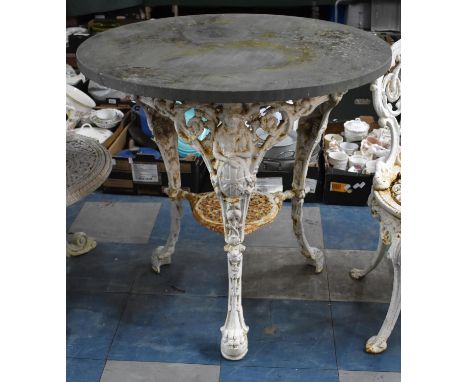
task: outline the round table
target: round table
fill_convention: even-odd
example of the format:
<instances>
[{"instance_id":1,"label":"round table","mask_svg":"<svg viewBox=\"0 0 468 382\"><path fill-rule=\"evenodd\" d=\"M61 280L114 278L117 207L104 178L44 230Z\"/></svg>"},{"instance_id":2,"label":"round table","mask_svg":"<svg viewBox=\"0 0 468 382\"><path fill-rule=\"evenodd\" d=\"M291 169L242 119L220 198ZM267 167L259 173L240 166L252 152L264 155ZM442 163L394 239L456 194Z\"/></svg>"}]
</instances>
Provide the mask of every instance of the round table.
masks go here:
<instances>
[{"instance_id":1,"label":"round table","mask_svg":"<svg viewBox=\"0 0 468 382\"><path fill-rule=\"evenodd\" d=\"M157 248L152 258L153 269L159 272L161 265L170 263L180 228L181 198L189 199L198 221L215 230L217 215L224 227L229 277L229 295L226 321L222 327L221 352L225 358L236 360L244 357L248 349L248 328L244 321L241 298L242 259L244 234L272 220L272 211L278 211L283 200L291 198L293 227L302 253L319 273L323 268L323 252L311 247L305 237L302 222L302 207L307 189L305 182L310 156L326 128L330 112L347 90L370 82L385 73L391 62L391 50L385 42L367 32L343 25L312 19L275 15L221 14L188 16L145 21L113 29L99 34L85 41L77 50L77 63L84 75L97 83L132 94L144 108L169 175L167 193L173 202L171 231L166 246ZM290 133L296 120L299 120L292 189L263 197L255 190L256 174L265 153ZM213 198L185 192L181 188L177 140L178 135L200 152L208 169L219 207L214 206ZM248 209L251 196L270 204L256 205L257 216ZM184 115L186 110L193 107L196 114L187 122ZM206 127L211 133L201 142L198 138ZM269 135L257 134L259 127ZM220 214L212 213L218 207Z\"/></svg>"},{"instance_id":2,"label":"round table","mask_svg":"<svg viewBox=\"0 0 468 382\"><path fill-rule=\"evenodd\" d=\"M73 204L97 189L108 177L112 168L112 159L109 151L102 146L99 142L94 139L86 137L68 130L66 137L66 190L67 206ZM67 241L67 256L77 256L88 252L92 249L96 247L96 241L92 238L83 232L75 232Z\"/></svg>"}]
</instances>

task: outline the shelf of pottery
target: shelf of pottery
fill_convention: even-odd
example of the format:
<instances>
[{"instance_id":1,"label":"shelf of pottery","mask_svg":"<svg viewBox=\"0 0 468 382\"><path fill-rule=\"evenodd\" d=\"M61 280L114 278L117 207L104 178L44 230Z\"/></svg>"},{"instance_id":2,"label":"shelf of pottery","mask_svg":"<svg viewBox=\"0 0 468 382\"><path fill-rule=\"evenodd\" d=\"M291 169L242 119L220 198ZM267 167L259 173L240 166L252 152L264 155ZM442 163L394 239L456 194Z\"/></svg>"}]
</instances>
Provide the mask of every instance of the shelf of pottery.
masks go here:
<instances>
[{"instance_id":1,"label":"shelf of pottery","mask_svg":"<svg viewBox=\"0 0 468 382\"><path fill-rule=\"evenodd\" d=\"M323 139L323 149L327 164L332 168L358 174L374 174L377 162L385 160L390 152L391 138L390 133L387 129L377 128L372 130L369 124L359 118L344 123L344 131L340 134L326 134Z\"/></svg>"}]
</instances>

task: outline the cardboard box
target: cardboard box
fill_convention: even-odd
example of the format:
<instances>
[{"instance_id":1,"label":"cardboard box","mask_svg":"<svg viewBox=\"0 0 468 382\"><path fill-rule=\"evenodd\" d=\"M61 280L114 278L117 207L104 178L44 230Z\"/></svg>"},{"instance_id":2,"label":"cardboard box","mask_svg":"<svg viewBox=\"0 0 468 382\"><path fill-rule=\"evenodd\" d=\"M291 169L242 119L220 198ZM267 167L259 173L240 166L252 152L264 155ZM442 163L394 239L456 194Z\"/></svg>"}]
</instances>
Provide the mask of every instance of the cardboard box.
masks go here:
<instances>
[{"instance_id":1,"label":"cardboard box","mask_svg":"<svg viewBox=\"0 0 468 382\"><path fill-rule=\"evenodd\" d=\"M150 195L165 195L163 190L168 184L167 173L162 159L156 159L151 155L142 155L138 154L133 158L122 158L115 156L121 151L128 147L128 130L131 123L139 123L136 119L130 117L132 113L128 113L127 123L122 127L121 131L117 134L109 148L110 153L113 157L113 167L111 173L108 178L101 187L102 192ZM187 158L185 159L180 159L180 164L182 188L188 191L197 192L201 191L203 182L206 178L207 170L201 158Z\"/></svg>"},{"instance_id":2,"label":"cardboard box","mask_svg":"<svg viewBox=\"0 0 468 382\"><path fill-rule=\"evenodd\" d=\"M326 204L343 205L366 206L372 187L374 174L359 174L343 170L335 169L329 165L326 154L322 152L322 158L324 166L323 201ZM328 124L327 128L324 134L340 134L344 131L343 123L337 123L333 122ZM370 131L379 127L373 118L368 116L361 116L360 118L370 124Z\"/></svg>"},{"instance_id":3,"label":"cardboard box","mask_svg":"<svg viewBox=\"0 0 468 382\"><path fill-rule=\"evenodd\" d=\"M323 189L323 167L321 162L315 162L309 164L307 175L308 183L312 185L315 183L315 188L308 193L305 198L305 202L313 203L322 201ZM273 170L267 169L261 165L257 174L257 179L262 178L282 178L283 191L287 190L292 189L293 173L292 169L289 171Z\"/></svg>"}]
</instances>

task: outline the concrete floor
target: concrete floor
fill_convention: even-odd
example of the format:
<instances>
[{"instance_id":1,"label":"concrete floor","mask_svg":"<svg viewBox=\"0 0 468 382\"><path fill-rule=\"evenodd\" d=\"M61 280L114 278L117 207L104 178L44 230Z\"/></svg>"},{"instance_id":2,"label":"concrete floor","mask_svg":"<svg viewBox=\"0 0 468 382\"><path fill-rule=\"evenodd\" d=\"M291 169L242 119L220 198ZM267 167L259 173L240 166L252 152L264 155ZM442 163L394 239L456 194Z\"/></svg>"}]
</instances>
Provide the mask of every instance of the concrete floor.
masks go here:
<instances>
[{"instance_id":1,"label":"concrete floor","mask_svg":"<svg viewBox=\"0 0 468 382\"><path fill-rule=\"evenodd\" d=\"M396 382L400 380L400 322L388 341L388 350L382 355L369 355L363 351L365 340L377 332L385 316L391 294L392 270L387 259L362 281L354 281L347 275L350 268L367 264L378 242L378 224L371 216L368 207L333 206L314 204L306 206L305 217L307 234L311 243L325 250L326 266L322 274L315 274L300 254L292 231L289 203L285 204L277 220L246 238L243 279L244 314L249 330L249 352L243 360L235 362L224 360L219 353L220 327L224 323L227 301L227 266L223 246L223 237L202 227L192 217L189 208L185 203L180 237L171 265L163 267L159 276L150 269L150 258L153 248L164 243L169 229L169 203L167 198L157 197L112 195L96 193L67 209L67 232L84 231L98 240L98 247L87 255L67 259L67 382L222 381Z\"/></svg>"}]
</instances>

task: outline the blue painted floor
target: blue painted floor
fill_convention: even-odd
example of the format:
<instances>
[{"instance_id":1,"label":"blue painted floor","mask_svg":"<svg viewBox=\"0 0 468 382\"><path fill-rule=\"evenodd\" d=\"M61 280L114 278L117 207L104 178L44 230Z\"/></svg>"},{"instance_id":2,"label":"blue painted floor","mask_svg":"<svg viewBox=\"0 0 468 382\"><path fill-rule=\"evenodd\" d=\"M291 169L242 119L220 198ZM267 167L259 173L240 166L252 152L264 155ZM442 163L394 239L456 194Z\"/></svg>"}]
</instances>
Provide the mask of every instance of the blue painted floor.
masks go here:
<instances>
[{"instance_id":1,"label":"blue painted floor","mask_svg":"<svg viewBox=\"0 0 468 382\"><path fill-rule=\"evenodd\" d=\"M245 253L249 274L245 270L243 307L246 322L249 327L249 352L242 361L226 361L219 353L220 328L224 322L227 304L227 267L223 246L223 237L202 227L194 221L188 206L185 202L180 236L171 265L162 267L160 274L153 273L150 264L150 255L155 247L164 243L169 230L169 200L162 197L114 195L95 193L67 209L67 229L70 233L77 226L94 233L98 243L97 248L85 255L67 259L67 382L174 381L290 381L295 382L398 381L400 369L400 322L389 339L387 351L380 355L370 355L364 352L365 340L378 332L387 311L392 277L391 268L383 263L374 271L380 276L359 281L349 280L348 268L367 261L378 244L378 224L371 216L368 207L352 207L311 204L306 206L311 235L324 250L327 264L334 264L333 269L326 266L322 274L317 275L301 256L298 247L284 247L286 228L290 232L291 220L276 221L269 227L270 245L259 232L259 244L256 248L254 232ZM94 219L100 208L125 206L125 203L150 203L157 215L153 227L135 244L131 234L105 231L110 225L126 227L126 219L134 225L140 224L137 216L128 208L118 216L119 222ZM255 281L255 291L248 285ZM291 208L287 202L283 208ZM88 227L81 226L86 220Z\"/></svg>"}]
</instances>

